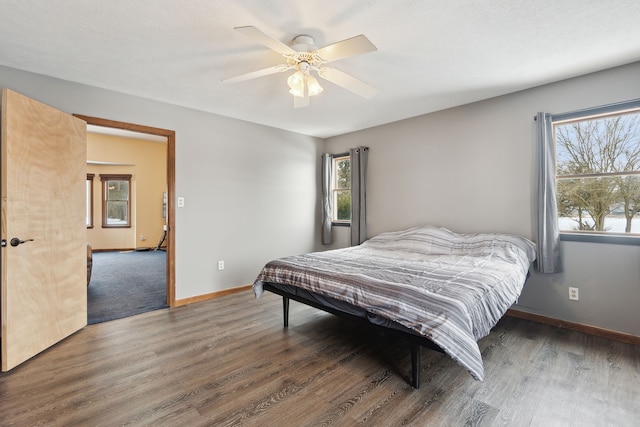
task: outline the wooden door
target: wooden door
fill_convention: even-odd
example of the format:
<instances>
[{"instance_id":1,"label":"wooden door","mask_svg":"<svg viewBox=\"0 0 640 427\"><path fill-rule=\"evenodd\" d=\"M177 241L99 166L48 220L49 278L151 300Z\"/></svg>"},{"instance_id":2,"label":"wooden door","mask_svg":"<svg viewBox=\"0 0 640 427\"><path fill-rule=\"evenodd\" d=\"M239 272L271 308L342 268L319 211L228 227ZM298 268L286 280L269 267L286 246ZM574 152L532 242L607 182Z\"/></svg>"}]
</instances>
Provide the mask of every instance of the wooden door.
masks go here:
<instances>
[{"instance_id":1,"label":"wooden door","mask_svg":"<svg viewBox=\"0 0 640 427\"><path fill-rule=\"evenodd\" d=\"M85 326L87 322L87 289L85 204L86 158L86 122L9 90L2 89L1 167L1 236L2 240L0 272L1 280L1 323L2 371L9 370Z\"/></svg>"}]
</instances>

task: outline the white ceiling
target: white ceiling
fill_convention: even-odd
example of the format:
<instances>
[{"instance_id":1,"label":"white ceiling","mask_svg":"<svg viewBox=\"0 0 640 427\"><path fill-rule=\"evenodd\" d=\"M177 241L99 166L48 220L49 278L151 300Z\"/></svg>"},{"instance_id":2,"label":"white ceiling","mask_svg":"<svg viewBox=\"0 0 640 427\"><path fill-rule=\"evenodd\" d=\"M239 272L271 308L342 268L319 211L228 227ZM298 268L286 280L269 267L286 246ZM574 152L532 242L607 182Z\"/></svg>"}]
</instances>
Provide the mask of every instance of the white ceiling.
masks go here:
<instances>
[{"instance_id":1,"label":"white ceiling","mask_svg":"<svg viewBox=\"0 0 640 427\"><path fill-rule=\"evenodd\" d=\"M56 0L0 0L0 65L11 67L323 138L346 133L625 64L640 61L640 1L636 0L316 0ZM334 62L333 66L380 89L372 100L367 100L319 78L325 92L310 99L310 107L295 110L286 82L289 73L277 74L231 85L220 80L280 63L283 57L232 29L238 26L253 26L287 44L298 34L311 35L319 48L363 33L378 47L378 51Z\"/></svg>"}]
</instances>

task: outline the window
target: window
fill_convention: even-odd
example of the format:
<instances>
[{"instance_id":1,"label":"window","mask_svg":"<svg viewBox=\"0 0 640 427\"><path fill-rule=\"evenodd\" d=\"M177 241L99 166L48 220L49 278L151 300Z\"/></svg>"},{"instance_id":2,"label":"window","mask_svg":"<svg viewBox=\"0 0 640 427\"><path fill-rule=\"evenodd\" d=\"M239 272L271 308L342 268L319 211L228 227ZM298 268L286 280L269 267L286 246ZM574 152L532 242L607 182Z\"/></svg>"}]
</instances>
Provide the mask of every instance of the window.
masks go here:
<instances>
[{"instance_id":1,"label":"window","mask_svg":"<svg viewBox=\"0 0 640 427\"><path fill-rule=\"evenodd\" d=\"M556 178L559 230L566 234L625 236L640 237L640 102L621 104L615 109L605 107L571 114L569 118L553 115L553 128L556 147Z\"/></svg>"},{"instance_id":2,"label":"window","mask_svg":"<svg viewBox=\"0 0 640 427\"><path fill-rule=\"evenodd\" d=\"M117 228L130 227L130 189L131 175L100 175L103 189L102 224L102 228Z\"/></svg>"},{"instance_id":3,"label":"window","mask_svg":"<svg viewBox=\"0 0 640 427\"><path fill-rule=\"evenodd\" d=\"M337 224L348 224L351 220L351 191L350 156L347 154L342 154L333 157L332 172L332 203L333 207L332 212L333 218L333 222Z\"/></svg>"},{"instance_id":4,"label":"window","mask_svg":"<svg viewBox=\"0 0 640 427\"><path fill-rule=\"evenodd\" d=\"M86 211L85 220L87 228L93 228L93 182L94 174L87 174L86 181Z\"/></svg>"}]
</instances>

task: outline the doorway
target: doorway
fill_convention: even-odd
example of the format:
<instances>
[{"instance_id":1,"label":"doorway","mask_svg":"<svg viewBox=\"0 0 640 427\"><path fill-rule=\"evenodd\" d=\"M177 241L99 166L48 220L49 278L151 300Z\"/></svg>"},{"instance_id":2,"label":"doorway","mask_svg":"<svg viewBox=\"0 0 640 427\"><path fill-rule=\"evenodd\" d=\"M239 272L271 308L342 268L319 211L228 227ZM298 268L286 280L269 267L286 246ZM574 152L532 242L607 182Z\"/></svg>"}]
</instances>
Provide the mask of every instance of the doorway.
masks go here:
<instances>
[{"instance_id":1,"label":"doorway","mask_svg":"<svg viewBox=\"0 0 640 427\"><path fill-rule=\"evenodd\" d=\"M163 235L163 248L166 252L166 305L170 307L175 306L175 250L174 246L175 206L174 202L175 196L175 131L123 122L116 121L75 114L74 116L86 121L87 125L96 126L103 128L133 132L162 137L166 138L166 208L163 209L166 215L166 229Z\"/></svg>"}]
</instances>

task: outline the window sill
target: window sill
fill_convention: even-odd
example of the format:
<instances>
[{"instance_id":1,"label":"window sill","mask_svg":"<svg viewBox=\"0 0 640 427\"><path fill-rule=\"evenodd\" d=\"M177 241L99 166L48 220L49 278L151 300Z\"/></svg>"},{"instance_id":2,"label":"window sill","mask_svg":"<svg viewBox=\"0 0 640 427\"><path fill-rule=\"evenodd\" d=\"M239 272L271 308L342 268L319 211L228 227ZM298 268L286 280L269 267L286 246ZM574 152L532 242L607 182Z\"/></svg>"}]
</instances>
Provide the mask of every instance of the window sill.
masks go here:
<instances>
[{"instance_id":1,"label":"window sill","mask_svg":"<svg viewBox=\"0 0 640 427\"><path fill-rule=\"evenodd\" d=\"M332 222L333 227L334 226L343 227L350 227L351 223L349 222Z\"/></svg>"},{"instance_id":2,"label":"window sill","mask_svg":"<svg viewBox=\"0 0 640 427\"><path fill-rule=\"evenodd\" d=\"M564 233L560 232L560 241L566 241L592 243L616 244L623 245L640 245L640 236L636 235L634 236L630 236L615 234L597 234L575 233Z\"/></svg>"}]
</instances>

